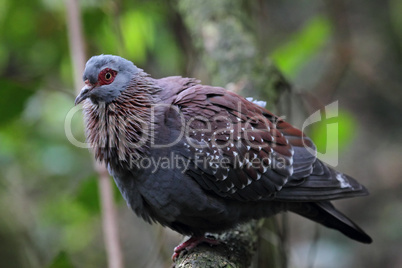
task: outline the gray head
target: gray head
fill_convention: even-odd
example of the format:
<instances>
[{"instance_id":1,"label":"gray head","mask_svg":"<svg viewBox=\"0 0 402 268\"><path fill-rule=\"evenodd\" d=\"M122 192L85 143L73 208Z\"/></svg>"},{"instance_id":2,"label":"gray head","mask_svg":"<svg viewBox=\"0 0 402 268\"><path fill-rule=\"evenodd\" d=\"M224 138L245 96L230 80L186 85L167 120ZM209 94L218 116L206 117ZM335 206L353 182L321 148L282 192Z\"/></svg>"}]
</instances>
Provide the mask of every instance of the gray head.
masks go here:
<instances>
[{"instance_id":1,"label":"gray head","mask_svg":"<svg viewBox=\"0 0 402 268\"><path fill-rule=\"evenodd\" d=\"M130 61L118 56L110 55L100 55L98 56L93 56L87 61L83 77L85 84L75 101L76 105L80 103L87 98L90 98L93 103L103 102L108 103L117 98L121 92L125 90L133 78L140 70Z\"/></svg>"}]
</instances>

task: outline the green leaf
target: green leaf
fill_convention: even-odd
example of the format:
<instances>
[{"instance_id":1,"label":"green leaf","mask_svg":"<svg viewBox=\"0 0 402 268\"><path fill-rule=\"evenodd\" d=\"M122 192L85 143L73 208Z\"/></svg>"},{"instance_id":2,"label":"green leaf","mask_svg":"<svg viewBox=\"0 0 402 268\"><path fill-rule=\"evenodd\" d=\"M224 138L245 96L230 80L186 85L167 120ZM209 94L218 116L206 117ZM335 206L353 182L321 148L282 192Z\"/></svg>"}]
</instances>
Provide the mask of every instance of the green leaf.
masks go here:
<instances>
[{"instance_id":1,"label":"green leaf","mask_svg":"<svg viewBox=\"0 0 402 268\"><path fill-rule=\"evenodd\" d=\"M91 221L87 220L77 221L73 223L66 226L63 229L62 243L69 252L74 253L79 252L83 250L93 241L98 225Z\"/></svg>"},{"instance_id":2,"label":"green leaf","mask_svg":"<svg viewBox=\"0 0 402 268\"><path fill-rule=\"evenodd\" d=\"M62 251L53 259L53 260L51 264L47 267L50 268L74 268L74 267L69 257L66 252Z\"/></svg>"},{"instance_id":3,"label":"green leaf","mask_svg":"<svg viewBox=\"0 0 402 268\"><path fill-rule=\"evenodd\" d=\"M19 115L23 111L25 103L30 96L34 93L34 90L31 90L20 84L16 82L9 80L1 79L0 82L0 126L12 120Z\"/></svg>"},{"instance_id":4,"label":"green leaf","mask_svg":"<svg viewBox=\"0 0 402 268\"><path fill-rule=\"evenodd\" d=\"M402 18L401 14L402 10L402 1L398 0L390 0L388 5L389 7L390 19L392 23L392 25L395 29L395 33L398 37L399 39L399 44L402 49Z\"/></svg>"},{"instance_id":5,"label":"green leaf","mask_svg":"<svg viewBox=\"0 0 402 268\"><path fill-rule=\"evenodd\" d=\"M340 151L347 147L353 139L356 131L356 121L352 115L346 111L339 111L338 116L329 119L325 119L321 121L314 124L312 130L310 137L311 137L317 147L317 151L321 153L326 153L331 152L336 150Z\"/></svg>"},{"instance_id":6,"label":"green leaf","mask_svg":"<svg viewBox=\"0 0 402 268\"><path fill-rule=\"evenodd\" d=\"M132 10L122 15L120 23L121 30L123 38L123 42L127 56L135 62L141 64L145 62L147 54L147 49L152 49L154 45L155 33L155 26L152 17L144 12L139 11L135 10Z\"/></svg>"},{"instance_id":7,"label":"green leaf","mask_svg":"<svg viewBox=\"0 0 402 268\"><path fill-rule=\"evenodd\" d=\"M89 177L91 178L86 179L82 182L81 186L76 196L76 201L83 207L91 214L99 214L100 212L100 205L99 194L98 181L96 177L94 176Z\"/></svg>"},{"instance_id":8,"label":"green leaf","mask_svg":"<svg viewBox=\"0 0 402 268\"><path fill-rule=\"evenodd\" d=\"M173 75L179 71L179 67L183 59L183 55L180 51L176 44L172 35L168 30L168 29L160 27L157 31L157 38L153 52L156 56L155 59L157 62L162 74L169 75Z\"/></svg>"},{"instance_id":9,"label":"green leaf","mask_svg":"<svg viewBox=\"0 0 402 268\"><path fill-rule=\"evenodd\" d=\"M43 205L43 213L40 218L44 225L53 226L59 226L59 233L63 247L70 252L77 252L84 249L92 241L95 234L97 224L93 221L94 219L86 208L71 195L63 195L58 198L52 196L52 202L49 202Z\"/></svg>"},{"instance_id":10,"label":"green leaf","mask_svg":"<svg viewBox=\"0 0 402 268\"><path fill-rule=\"evenodd\" d=\"M276 64L287 76L294 77L306 62L320 49L330 36L331 32L331 26L329 21L325 17L317 16L307 22L301 30L293 35L287 43L283 44L272 53L271 58Z\"/></svg>"}]
</instances>

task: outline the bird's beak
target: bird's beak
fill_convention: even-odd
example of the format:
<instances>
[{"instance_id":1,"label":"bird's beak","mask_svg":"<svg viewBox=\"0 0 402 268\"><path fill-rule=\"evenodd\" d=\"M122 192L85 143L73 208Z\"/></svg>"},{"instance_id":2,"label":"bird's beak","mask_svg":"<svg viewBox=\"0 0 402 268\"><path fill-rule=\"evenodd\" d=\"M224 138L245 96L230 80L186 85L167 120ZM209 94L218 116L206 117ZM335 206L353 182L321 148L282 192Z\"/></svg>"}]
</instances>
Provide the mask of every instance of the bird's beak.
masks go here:
<instances>
[{"instance_id":1,"label":"bird's beak","mask_svg":"<svg viewBox=\"0 0 402 268\"><path fill-rule=\"evenodd\" d=\"M75 105L79 104L80 103L85 100L85 99L89 97L90 90L91 91L94 87L94 85L90 84L88 80L86 80L85 83L85 85L81 90L79 94L76 98L75 101Z\"/></svg>"}]
</instances>

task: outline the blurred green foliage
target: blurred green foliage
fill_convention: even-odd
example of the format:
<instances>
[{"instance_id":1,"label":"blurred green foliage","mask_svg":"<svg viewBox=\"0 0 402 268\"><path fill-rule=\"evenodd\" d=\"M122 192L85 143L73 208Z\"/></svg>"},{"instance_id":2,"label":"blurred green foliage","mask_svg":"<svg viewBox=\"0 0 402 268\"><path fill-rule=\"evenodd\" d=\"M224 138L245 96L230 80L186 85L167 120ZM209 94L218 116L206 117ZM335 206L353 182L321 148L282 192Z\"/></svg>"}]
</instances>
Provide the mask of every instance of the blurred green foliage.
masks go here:
<instances>
[{"instance_id":1,"label":"blurred green foliage","mask_svg":"<svg viewBox=\"0 0 402 268\"><path fill-rule=\"evenodd\" d=\"M337 111L337 116L329 119L324 118L323 120L313 124L311 131L309 136L311 137L317 147L317 151L323 154L336 154L340 153L352 143L354 139L356 131L356 127L357 123L353 116L346 111L342 110Z\"/></svg>"},{"instance_id":2,"label":"blurred green foliage","mask_svg":"<svg viewBox=\"0 0 402 268\"><path fill-rule=\"evenodd\" d=\"M0 126L13 120L20 114L24 107L24 104L33 93L33 91L26 88L26 86L20 84L16 81L9 80L3 79L5 80L0 81L0 86L3 90L0 91ZM8 105L9 103L13 103L13 106Z\"/></svg>"},{"instance_id":3,"label":"blurred green foliage","mask_svg":"<svg viewBox=\"0 0 402 268\"><path fill-rule=\"evenodd\" d=\"M72 265L71 261L66 252L63 251L58 254L53 261L47 268L74 268L73 263Z\"/></svg>"},{"instance_id":4,"label":"blurred green foliage","mask_svg":"<svg viewBox=\"0 0 402 268\"><path fill-rule=\"evenodd\" d=\"M99 218L100 208L97 181L92 166L92 160L87 149L76 148L65 139L64 120L69 110L73 107L74 95L72 71L66 27L66 17L64 1L48 0L14 1L0 0L0 160L0 185L1 205L8 201L9 206L0 206L0 215L11 215L7 220L0 218L0 228L11 228L9 222L13 223L16 235L6 238L21 241L31 240L36 241L37 246L32 248L31 255L21 252L19 257L26 267L43 267L51 263L50 267L74 267L67 254L77 254L94 242L95 236L99 236ZM85 38L87 42L87 51L93 54L118 54L134 61L139 67L156 72L161 75L178 74L183 66L182 58L168 20L170 15L164 1L104 1L80 1L81 5ZM71 128L75 138L84 142L82 117L79 111L73 118ZM101 266L104 256L99 256L90 261L94 268ZM8 256L0 253L0 257L3 263L7 263ZM116 198L119 202L123 199L115 187Z\"/></svg>"},{"instance_id":5,"label":"blurred green foliage","mask_svg":"<svg viewBox=\"0 0 402 268\"><path fill-rule=\"evenodd\" d=\"M285 75L291 78L295 78L300 72L304 66L322 50L329 41L332 35L331 23L325 16L317 15L305 23L300 30L295 32L289 37L288 41L273 51L270 57ZM338 115L330 120L324 119L314 124L311 129L310 136L315 143L319 152L323 154L334 154L338 155L338 151L346 148L348 144L353 141L353 137L356 130L356 122L352 115L346 111L337 111Z\"/></svg>"},{"instance_id":6,"label":"blurred green foliage","mask_svg":"<svg viewBox=\"0 0 402 268\"><path fill-rule=\"evenodd\" d=\"M316 16L304 24L300 30L291 35L286 43L281 45L273 51L270 57L285 75L286 75L290 78L294 78L300 70L315 54L320 52L320 50L331 35L331 23L324 17L320 16Z\"/></svg>"}]
</instances>

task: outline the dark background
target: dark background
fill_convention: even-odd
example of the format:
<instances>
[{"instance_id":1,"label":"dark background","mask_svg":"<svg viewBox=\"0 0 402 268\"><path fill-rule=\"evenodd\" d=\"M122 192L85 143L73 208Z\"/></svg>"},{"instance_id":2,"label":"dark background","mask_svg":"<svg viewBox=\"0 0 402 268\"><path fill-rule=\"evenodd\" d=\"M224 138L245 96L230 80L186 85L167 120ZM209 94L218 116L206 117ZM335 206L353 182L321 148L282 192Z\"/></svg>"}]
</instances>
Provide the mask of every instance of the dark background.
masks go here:
<instances>
[{"instance_id":1,"label":"dark background","mask_svg":"<svg viewBox=\"0 0 402 268\"><path fill-rule=\"evenodd\" d=\"M317 228L315 224L296 216L290 216L289 239L289 267L307 267L308 263L314 262L314 267L402 267L402 227L402 105L402 1L395 0L349 1L282 1L243 1L245 22L262 55L273 60L293 86L289 99L295 105L290 114L287 109L274 109L287 116L287 120L301 127L303 119L323 105L338 101L339 109L339 162L337 169L356 178L370 190L371 196L350 200L336 201L337 205L373 237L374 243L370 246L355 243L332 231L319 227L320 236L316 245L313 240ZM73 106L75 92L64 1L48 0L15 1L3 0L0 5L0 259L3 267L61 267L106 267L105 249L103 244L97 179L89 150L75 147L67 140L64 125L66 115ZM80 3L87 56L104 53L117 54L127 58L156 78L171 75L194 76L206 84L212 83L200 50L193 45L175 1L129 1L87 0ZM119 229L125 262L128 267L167 267L173 247L182 237L157 225L150 226L134 216L116 191ZM325 139L325 122L307 129L321 151L333 141ZM81 114L77 113L73 118L72 129L76 139L85 140ZM316 249L316 254L309 254L311 248Z\"/></svg>"}]
</instances>

